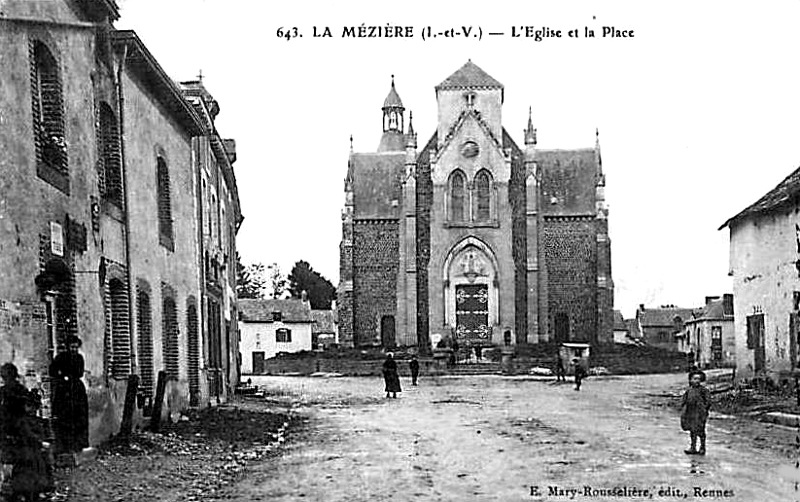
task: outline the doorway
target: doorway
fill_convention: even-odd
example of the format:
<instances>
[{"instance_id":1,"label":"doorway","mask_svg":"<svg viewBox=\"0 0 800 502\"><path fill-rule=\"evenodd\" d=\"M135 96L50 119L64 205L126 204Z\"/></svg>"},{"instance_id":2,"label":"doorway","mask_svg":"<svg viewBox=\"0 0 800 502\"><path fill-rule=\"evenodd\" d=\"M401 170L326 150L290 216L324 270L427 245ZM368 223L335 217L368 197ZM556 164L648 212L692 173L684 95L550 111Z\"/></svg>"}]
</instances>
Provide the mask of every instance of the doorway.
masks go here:
<instances>
[{"instance_id":1,"label":"doorway","mask_svg":"<svg viewBox=\"0 0 800 502\"><path fill-rule=\"evenodd\" d=\"M554 328L555 332L555 341L559 343L565 342L569 341L569 333L570 329L569 322L569 316L565 313L560 313L555 316Z\"/></svg>"},{"instance_id":2,"label":"doorway","mask_svg":"<svg viewBox=\"0 0 800 502\"><path fill-rule=\"evenodd\" d=\"M394 316L388 315L382 317L380 323L381 345L385 348L392 348L396 346L395 333L395 320Z\"/></svg>"},{"instance_id":3,"label":"doorway","mask_svg":"<svg viewBox=\"0 0 800 502\"><path fill-rule=\"evenodd\" d=\"M457 285L455 289L456 337L459 341L470 340L480 340L491 341L491 329L489 325L489 318L488 285L484 284L467 284L465 285Z\"/></svg>"}]
</instances>

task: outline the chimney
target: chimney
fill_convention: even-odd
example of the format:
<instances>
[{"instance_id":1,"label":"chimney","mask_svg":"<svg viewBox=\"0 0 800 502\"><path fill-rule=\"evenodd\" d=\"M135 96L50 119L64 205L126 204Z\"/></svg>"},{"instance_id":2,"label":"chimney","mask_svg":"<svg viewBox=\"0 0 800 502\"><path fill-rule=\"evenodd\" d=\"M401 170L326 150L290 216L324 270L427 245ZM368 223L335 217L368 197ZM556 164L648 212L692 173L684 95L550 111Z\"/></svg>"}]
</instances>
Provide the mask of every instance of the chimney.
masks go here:
<instances>
[{"instance_id":1,"label":"chimney","mask_svg":"<svg viewBox=\"0 0 800 502\"><path fill-rule=\"evenodd\" d=\"M306 290L302 290L301 293L301 301L305 304L309 303L308 296L308 294Z\"/></svg>"},{"instance_id":2,"label":"chimney","mask_svg":"<svg viewBox=\"0 0 800 502\"><path fill-rule=\"evenodd\" d=\"M643 312L645 311L645 306L644 304L640 304L639 306L639 310Z\"/></svg>"},{"instance_id":3,"label":"chimney","mask_svg":"<svg viewBox=\"0 0 800 502\"><path fill-rule=\"evenodd\" d=\"M705 305L708 306L711 302L719 300L720 297L718 296L706 296L705 299Z\"/></svg>"},{"instance_id":4,"label":"chimney","mask_svg":"<svg viewBox=\"0 0 800 502\"><path fill-rule=\"evenodd\" d=\"M723 316L734 316L733 298L733 294L723 294Z\"/></svg>"}]
</instances>

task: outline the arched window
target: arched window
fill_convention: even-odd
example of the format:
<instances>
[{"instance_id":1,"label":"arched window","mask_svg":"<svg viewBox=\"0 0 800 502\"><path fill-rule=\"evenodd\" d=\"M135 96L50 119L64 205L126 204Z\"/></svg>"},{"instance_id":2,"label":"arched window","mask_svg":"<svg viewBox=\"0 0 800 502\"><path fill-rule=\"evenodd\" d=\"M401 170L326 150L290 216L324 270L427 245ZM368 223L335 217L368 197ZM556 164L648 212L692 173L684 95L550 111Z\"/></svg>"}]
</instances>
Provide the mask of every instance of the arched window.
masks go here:
<instances>
[{"instance_id":1,"label":"arched window","mask_svg":"<svg viewBox=\"0 0 800 502\"><path fill-rule=\"evenodd\" d=\"M171 206L171 192L169 170L166 162L163 157L157 156L157 191L158 213L159 240L161 244L170 250L174 252L174 241L173 224Z\"/></svg>"},{"instance_id":2,"label":"arched window","mask_svg":"<svg viewBox=\"0 0 800 502\"><path fill-rule=\"evenodd\" d=\"M490 220L491 214L491 179L489 173L483 169L476 175L475 182L476 201L475 212L475 219L478 221L486 221Z\"/></svg>"},{"instance_id":3,"label":"arched window","mask_svg":"<svg viewBox=\"0 0 800 502\"><path fill-rule=\"evenodd\" d=\"M67 150L65 132L62 85L57 61L47 46L39 41L32 41L30 45L32 106L34 141L38 175L60 190L69 193Z\"/></svg>"},{"instance_id":4,"label":"arched window","mask_svg":"<svg viewBox=\"0 0 800 502\"><path fill-rule=\"evenodd\" d=\"M128 310L128 292L125 284L121 279L113 278L108 283L106 291L106 327L110 334L111 352L110 371L112 377L118 378L125 377L130 373L131 367L129 311Z\"/></svg>"},{"instance_id":5,"label":"arched window","mask_svg":"<svg viewBox=\"0 0 800 502\"><path fill-rule=\"evenodd\" d=\"M139 284L137 287L137 294L136 298L137 308L138 343L140 376L141 380L140 387L141 393L145 396L150 398L153 394L154 380L153 359L152 307L151 303L149 286L145 284Z\"/></svg>"},{"instance_id":6,"label":"arched window","mask_svg":"<svg viewBox=\"0 0 800 502\"><path fill-rule=\"evenodd\" d=\"M106 102L100 104L98 140L100 153L100 165L99 172L101 193L105 199L113 203L119 207L123 204L120 142L118 126L116 116L112 109Z\"/></svg>"},{"instance_id":7,"label":"arched window","mask_svg":"<svg viewBox=\"0 0 800 502\"><path fill-rule=\"evenodd\" d=\"M178 325L177 307L174 297L174 290L170 285L162 284L162 347L164 366L167 375L176 379L179 377L179 358Z\"/></svg>"},{"instance_id":8,"label":"arched window","mask_svg":"<svg viewBox=\"0 0 800 502\"><path fill-rule=\"evenodd\" d=\"M461 222L465 220L466 197L465 176L461 171L454 171L451 176L449 185L450 205L450 220L456 222Z\"/></svg>"}]
</instances>

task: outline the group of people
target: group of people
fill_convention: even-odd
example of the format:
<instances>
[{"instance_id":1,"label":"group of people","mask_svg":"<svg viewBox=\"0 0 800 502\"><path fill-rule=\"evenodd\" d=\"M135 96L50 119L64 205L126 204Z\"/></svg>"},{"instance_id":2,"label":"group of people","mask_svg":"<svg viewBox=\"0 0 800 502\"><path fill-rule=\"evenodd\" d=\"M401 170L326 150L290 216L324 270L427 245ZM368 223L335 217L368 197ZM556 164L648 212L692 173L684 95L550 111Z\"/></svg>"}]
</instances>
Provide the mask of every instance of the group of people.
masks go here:
<instances>
[{"instance_id":1,"label":"group of people","mask_svg":"<svg viewBox=\"0 0 800 502\"><path fill-rule=\"evenodd\" d=\"M38 416L42 403L42 397L38 389L29 390L21 383L18 368L12 363L5 363L0 368L0 375L3 384L0 388L0 462L3 466L3 490L11 502L39 500L39 494L52 490L53 484L48 425L46 420ZM79 352L81 340L72 334L67 340L67 350L57 355L50 366L52 390L52 428L54 439L53 454L76 453L88 445L88 403L85 386L81 380L84 372L84 361Z\"/></svg>"},{"instance_id":2,"label":"group of people","mask_svg":"<svg viewBox=\"0 0 800 502\"><path fill-rule=\"evenodd\" d=\"M385 384L386 398L397 398L397 393L402 392L397 365L393 353L389 352L384 361L382 369ZM412 354L412 358L409 363L409 367L413 386L416 386L419 373L419 362L416 356Z\"/></svg>"},{"instance_id":3,"label":"group of people","mask_svg":"<svg viewBox=\"0 0 800 502\"><path fill-rule=\"evenodd\" d=\"M588 372L582 363L579 358L574 358L572 361L575 386L575 390L579 392L583 380L588 376ZM559 355L556 360L555 371L557 382L566 382L566 372L562 357Z\"/></svg>"}]
</instances>

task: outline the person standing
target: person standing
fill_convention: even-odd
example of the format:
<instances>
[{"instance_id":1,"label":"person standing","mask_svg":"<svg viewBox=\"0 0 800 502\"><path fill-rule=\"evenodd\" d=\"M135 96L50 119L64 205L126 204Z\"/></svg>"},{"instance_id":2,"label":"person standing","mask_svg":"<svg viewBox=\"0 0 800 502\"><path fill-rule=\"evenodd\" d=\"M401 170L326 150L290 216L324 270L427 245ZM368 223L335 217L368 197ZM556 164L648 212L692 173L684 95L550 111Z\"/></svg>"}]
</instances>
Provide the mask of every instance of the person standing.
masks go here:
<instances>
[{"instance_id":1,"label":"person standing","mask_svg":"<svg viewBox=\"0 0 800 502\"><path fill-rule=\"evenodd\" d=\"M559 354L556 361L555 371L557 379L557 382L566 381L565 374L565 370L563 360Z\"/></svg>"},{"instance_id":2,"label":"person standing","mask_svg":"<svg viewBox=\"0 0 800 502\"><path fill-rule=\"evenodd\" d=\"M416 355L412 355L411 361L410 361L409 365L412 381L412 385L416 387L419 373L419 363L417 359Z\"/></svg>"},{"instance_id":3,"label":"person standing","mask_svg":"<svg viewBox=\"0 0 800 502\"><path fill-rule=\"evenodd\" d=\"M389 398L391 393L392 398L397 398L397 392L401 392L399 377L397 369L397 365L393 357L393 353L389 352L383 364L383 373L385 384L386 397Z\"/></svg>"},{"instance_id":4,"label":"person standing","mask_svg":"<svg viewBox=\"0 0 800 502\"><path fill-rule=\"evenodd\" d=\"M68 335L67 340L67 351L59 353L50 365L50 373L53 383L53 399L52 404L53 426L55 437L55 453L76 453L89 446L88 435L88 402L85 387L81 379L84 374L84 360L79 351L81 344L81 339L74 335Z\"/></svg>"},{"instance_id":5,"label":"person standing","mask_svg":"<svg viewBox=\"0 0 800 502\"><path fill-rule=\"evenodd\" d=\"M689 387L683 395L681 405L681 426L682 430L690 432L690 448L684 451L687 454L695 454L704 455L706 452L706 437L705 428L711 402L710 393L703 383L706 380L705 373L699 370L694 370L689 373ZM700 446L699 451L696 447L698 437L700 440Z\"/></svg>"},{"instance_id":6,"label":"person standing","mask_svg":"<svg viewBox=\"0 0 800 502\"><path fill-rule=\"evenodd\" d=\"M575 388L576 392L580 390L582 381L587 375L587 371L581 363L579 359L573 359L574 367Z\"/></svg>"}]
</instances>

